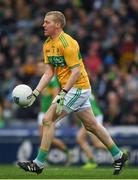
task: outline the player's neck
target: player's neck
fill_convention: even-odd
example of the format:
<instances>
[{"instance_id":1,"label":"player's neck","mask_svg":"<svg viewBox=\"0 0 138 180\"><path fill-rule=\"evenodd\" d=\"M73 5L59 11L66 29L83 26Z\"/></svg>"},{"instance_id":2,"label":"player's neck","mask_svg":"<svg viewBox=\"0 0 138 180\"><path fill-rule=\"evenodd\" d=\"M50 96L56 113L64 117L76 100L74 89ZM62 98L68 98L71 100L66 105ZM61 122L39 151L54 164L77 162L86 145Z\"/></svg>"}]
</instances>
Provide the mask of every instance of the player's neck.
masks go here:
<instances>
[{"instance_id":1,"label":"player's neck","mask_svg":"<svg viewBox=\"0 0 138 180\"><path fill-rule=\"evenodd\" d=\"M56 30L55 32L51 37L52 39L56 39L61 33L63 30L61 29Z\"/></svg>"}]
</instances>

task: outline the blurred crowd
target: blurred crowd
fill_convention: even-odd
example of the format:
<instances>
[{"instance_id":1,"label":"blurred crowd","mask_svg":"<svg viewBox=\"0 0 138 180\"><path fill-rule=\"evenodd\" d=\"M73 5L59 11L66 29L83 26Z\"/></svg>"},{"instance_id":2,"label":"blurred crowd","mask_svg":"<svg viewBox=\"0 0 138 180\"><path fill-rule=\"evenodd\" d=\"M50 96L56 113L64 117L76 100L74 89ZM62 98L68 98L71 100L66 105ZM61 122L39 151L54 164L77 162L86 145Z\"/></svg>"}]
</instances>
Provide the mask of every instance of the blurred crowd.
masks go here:
<instances>
[{"instance_id":1,"label":"blurred crowd","mask_svg":"<svg viewBox=\"0 0 138 180\"><path fill-rule=\"evenodd\" d=\"M12 103L11 94L13 88L18 84L24 83L29 85L33 89L39 81L41 74L38 64L39 61L43 61L42 46L45 39L42 26L45 13L51 10L60 10L65 14L67 21L65 31L74 37L79 42L85 66L89 75L93 91L104 114L104 122L106 126L121 125L138 125L138 22L138 0L17 0L0 0L0 128L7 126L16 120L16 125L20 120L25 123L31 121L36 121L37 115L39 111L39 100L32 107L25 109L19 108Z\"/></svg>"}]
</instances>

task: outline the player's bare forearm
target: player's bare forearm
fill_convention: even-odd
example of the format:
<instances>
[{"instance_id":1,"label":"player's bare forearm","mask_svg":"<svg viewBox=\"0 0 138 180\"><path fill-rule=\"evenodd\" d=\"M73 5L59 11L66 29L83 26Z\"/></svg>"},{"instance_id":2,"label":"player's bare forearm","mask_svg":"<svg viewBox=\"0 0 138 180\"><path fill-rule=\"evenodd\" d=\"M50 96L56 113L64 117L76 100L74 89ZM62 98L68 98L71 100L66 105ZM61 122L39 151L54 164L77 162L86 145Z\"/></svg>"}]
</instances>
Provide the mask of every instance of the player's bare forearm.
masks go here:
<instances>
[{"instance_id":1,"label":"player's bare forearm","mask_svg":"<svg viewBox=\"0 0 138 180\"><path fill-rule=\"evenodd\" d=\"M71 72L70 79L69 77L68 81L64 87L65 90L68 91L70 90L78 79L80 75L80 67L76 67L72 69Z\"/></svg>"},{"instance_id":2,"label":"player's bare forearm","mask_svg":"<svg viewBox=\"0 0 138 180\"><path fill-rule=\"evenodd\" d=\"M39 92L43 92L41 91L45 88L52 78L54 74L54 67L52 65L48 64L44 65L47 66L45 68L45 72L42 76L36 88Z\"/></svg>"}]
</instances>

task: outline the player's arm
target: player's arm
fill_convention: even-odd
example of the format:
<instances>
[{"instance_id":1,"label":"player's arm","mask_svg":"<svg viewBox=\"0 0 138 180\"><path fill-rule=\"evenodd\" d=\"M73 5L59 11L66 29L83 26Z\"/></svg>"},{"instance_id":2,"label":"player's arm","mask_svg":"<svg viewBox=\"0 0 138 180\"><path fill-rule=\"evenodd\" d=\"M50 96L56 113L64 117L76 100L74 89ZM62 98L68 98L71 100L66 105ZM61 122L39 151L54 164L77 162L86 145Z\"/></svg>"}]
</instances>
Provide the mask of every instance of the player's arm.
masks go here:
<instances>
[{"instance_id":1,"label":"player's arm","mask_svg":"<svg viewBox=\"0 0 138 180\"><path fill-rule=\"evenodd\" d=\"M54 67L50 64L46 64L45 67L45 72L42 76L36 88L39 92L39 93L43 91L44 87L45 88L52 78L54 74Z\"/></svg>"},{"instance_id":2,"label":"player's arm","mask_svg":"<svg viewBox=\"0 0 138 180\"><path fill-rule=\"evenodd\" d=\"M36 88L33 92L31 101L29 105L27 106L31 106L39 95L44 89L48 84L52 78L54 74L54 67L52 65L48 64L46 64L45 67L45 72L42 76Z\"/></svg>"},{"instance_id":3,"label":"player's arm","mask_svg":"<svg viewBox=\"0 0 138 180\"><path fill-rule=\"evenodd\" d=\"M81 60L82 60L80 56L79 47L77 43L78 42L73 41L75 42L71 44L71 45L64 49L64 55L66 62L67 66L70 68L71 72L71 74L65 86L64 85L64 89L68 92L71 89L78 79L80 75L80 68Z\"/></svg>"},{"instance_id":4,"label":"player's arm","mask_svg":"<svg viewBox=\"0 0 138 180\"><path fill-rule=\"evenodd\" d=\"M68 81L64 87L64 91L65 90L68 92L73 86L78 79L80 75L80 66L78 66L71 69L71 74L68 80Z\"/></svg>"},{"instance_id":5,"label":"player's arm","mask_svg":"<svg viewBox=\"0 0 138 180\"><path fill-rule=\"evenodd\" d=\"M54 67L50 64L49 63L46 52L46 42L43 47L44 60L45 66L45 71L40 80L36 88L33 92L31 101L29 105L30 106L31 106L39 95L44 89L48 84L52 78L54 74Z\"/></svg>"},{"instance_id":6,"label":"player's arm","mask_svg":"<svg viewBox=\"0 0 138 180\"><path fill-rule=\"evenodd\" d=\"M43 47L44 62L45 66L44 74L42 76L36 88L36 89L39 93L43 91L44 87L45 88L52 78L54 74L54 69L53 65L50 64L48 58L47 59L46 46L46 42Z\"/></svg>"}]
</instances>

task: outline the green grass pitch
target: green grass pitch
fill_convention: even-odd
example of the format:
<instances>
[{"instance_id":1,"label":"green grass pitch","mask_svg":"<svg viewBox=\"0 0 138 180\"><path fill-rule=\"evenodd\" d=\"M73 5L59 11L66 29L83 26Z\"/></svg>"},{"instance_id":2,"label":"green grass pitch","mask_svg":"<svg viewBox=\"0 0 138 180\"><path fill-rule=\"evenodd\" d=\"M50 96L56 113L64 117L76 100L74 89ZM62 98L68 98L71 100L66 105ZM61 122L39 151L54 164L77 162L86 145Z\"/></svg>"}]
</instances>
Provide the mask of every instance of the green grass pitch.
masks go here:
<instances>
[{"instance_id":1,"label":"green grass pitch","mask_svg":"<svg viewBox=\"0 0 138 180\"><path fill-rule=\"evenodd\" d=\"M38 175L24 171L18 167L14 165L0 165L0 179L138 179L138 169L136 168L128 167L124 168L120 175L118 176L114 176L112 175L113 169L108 167L109 168L99 167L98 168L91 170L92 169L86 170L82 169L81 167L74 166L69 167L65 167L61 166L53 167L52 166L45 169L42 174Z\"/></svg>"}]
</instances>

